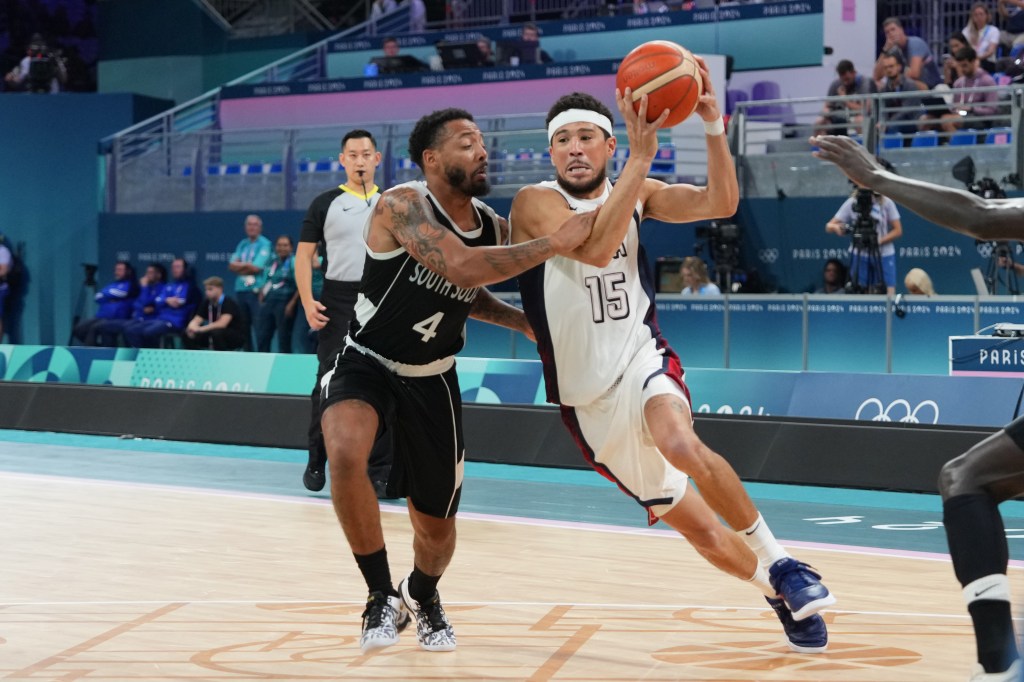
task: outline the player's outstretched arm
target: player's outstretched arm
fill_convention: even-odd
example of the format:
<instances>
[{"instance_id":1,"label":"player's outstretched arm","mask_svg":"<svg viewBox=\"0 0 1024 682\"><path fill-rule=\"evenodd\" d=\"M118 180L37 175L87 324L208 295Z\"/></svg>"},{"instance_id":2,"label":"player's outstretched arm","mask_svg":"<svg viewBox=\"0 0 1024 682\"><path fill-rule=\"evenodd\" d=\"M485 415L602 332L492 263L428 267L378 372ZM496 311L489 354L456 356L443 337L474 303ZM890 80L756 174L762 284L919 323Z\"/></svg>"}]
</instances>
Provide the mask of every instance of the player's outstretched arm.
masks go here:
<instances>
[{"instance_id":1,"label":"player's outstretched arm","mask_svg":"<svg viewBox=\"0 0 1024 682\"><path fill-rule=\"evenodd\" d=\"M648 179L646 184L644 213L646 217L677 223L731 217L736 213L739 199L739 188L733 161L724 128L718 125L718 129L705 135L708 153L708 186L700 187L687 184L668 185L658 180ZM703 92L695 111L705 123L714 126L722 117L707 66L703 58L695 56L703 84Z\"/></svg>"},{"instance_id":2,"label":"player's outstretched arm","mask_svg":"<svg viewBox=\"0 0 1024 682\"><path fill-rule=\"evenodd\" d=\"M820 136L811 138L811 143L820 149L813 154L818 158L834 163L852 180L859 185L870 188L917 213L933 223L978 239L991 240L1024 238L1024 199L984 199L966 191L902 177L885 170L863 147L848 137L836 136Z\"/></svg>"},{"instance_id":3,"label":"player's outstretched arm","mask_svg":"<svg viewBox=\"0 0 1024 682\"><path fill-rule=\"evenodd\" d=\"M435 219L426 199L412 188L398 187L383 193L376 207L371 226L371 242L376 230L384 230L416 260L432 271L458 286L465 288L482 286L508 279L538 265L553 256L570 252L589 236L596 213L575 216L557 231L549 235L513 246L468 247Z\"/></svg>"},{"instance_id":4,"label":"player's outstretched arm","mask_svg":"<svg viewBox=\"0 0 1024 682\"><path fill-rule=\"evenodd\" d=\"M486 289L480 288L470 310L470 317L475 319L521 332L529 338L535 341L532 328L522 310L497 298Z\"/></svg>"}]
</instances>

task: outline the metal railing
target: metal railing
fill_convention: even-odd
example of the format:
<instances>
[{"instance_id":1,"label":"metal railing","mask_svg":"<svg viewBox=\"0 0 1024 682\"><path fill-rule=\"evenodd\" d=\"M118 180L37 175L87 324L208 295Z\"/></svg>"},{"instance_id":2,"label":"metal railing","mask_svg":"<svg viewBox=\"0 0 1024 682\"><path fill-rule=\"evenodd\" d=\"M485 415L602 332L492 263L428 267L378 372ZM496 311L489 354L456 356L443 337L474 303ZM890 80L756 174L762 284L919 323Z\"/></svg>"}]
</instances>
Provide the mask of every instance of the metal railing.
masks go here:
<instances>
[{"instance_id":1,"label":"metal railing","mask_svg":"<svg viewBox=\"0 0 1024 682\"><path fill-rule=\"evenodd\" d=\"M303 29L322 30L331 30L335 26L308 0L193 0L219 25L236 37L266 35L277 35Z\"/></svg>"},{"instance_id":2,"label":"metal railing","mask_svg":"<svg viewBox=\"0 0 1024 682\"><path fill-rule=\"evenodd\" d=\"M730 129L732 149L737 158L744 196L803 195L832 195L845 193L843 178L820 173L821 164L811 157L808 138L815 134L844 134L859 140L869 149L897 163L899 173L958 187L949 172L954 162L967 154L977 158L982 174L1012 180L1008 183L1019 187L1024 163L1024 84L949 91L923 91L851 96L765 100L735 103ZM967 108L966 115L955 115L951 108L953 93L980 94L998 92L995 114L979 116ZM826 104L842 105L854 101L863 113L854 118L830 120L823 115ZM943 114L956 117L959 128L951 133L939 129Z\"/></svg>"}]
</instances>

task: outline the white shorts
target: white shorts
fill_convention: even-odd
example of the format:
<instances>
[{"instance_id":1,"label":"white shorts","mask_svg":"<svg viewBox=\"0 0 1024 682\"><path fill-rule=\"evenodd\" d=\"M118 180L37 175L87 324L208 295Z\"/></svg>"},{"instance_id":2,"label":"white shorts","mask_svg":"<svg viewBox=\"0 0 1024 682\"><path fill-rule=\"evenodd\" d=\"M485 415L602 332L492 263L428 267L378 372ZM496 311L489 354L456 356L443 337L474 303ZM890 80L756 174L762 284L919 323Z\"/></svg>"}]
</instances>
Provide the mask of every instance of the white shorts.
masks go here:
<instances>
[{"instance_id":1,"label":"white shorts","mask_svg":"<svg viewBox=\"0 0 1024 682\"><path fill-rule=\"evenodd\" d=\"M676 395L690 408L689 396L683 388L681 368L673 355L661 355L652 349L646 349L634 357L617 384L599 399L585 406L563 406L563 417L575 437L586 458L597 471L611 480L648 510L651 524L681 500L687 488L688 476L672 466L656 447L644 417L644 405L654 396L666 394Z\"/></svg>"}]
</instances>

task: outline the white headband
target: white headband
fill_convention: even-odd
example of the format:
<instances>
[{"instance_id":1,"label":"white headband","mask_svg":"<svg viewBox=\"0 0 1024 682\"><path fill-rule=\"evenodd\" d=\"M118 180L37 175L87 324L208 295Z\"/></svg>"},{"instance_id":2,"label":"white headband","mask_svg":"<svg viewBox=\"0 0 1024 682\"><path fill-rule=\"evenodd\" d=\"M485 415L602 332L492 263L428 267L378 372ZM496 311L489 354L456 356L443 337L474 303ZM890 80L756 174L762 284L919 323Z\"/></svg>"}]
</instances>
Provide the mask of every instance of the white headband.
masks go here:
<instances>
[{"instance_id":1,"label":"white headband","mask_svg":"<svg viewBox=\"0 0 1024 682\"><path fill-rule=\"evenodd\" d=\"M569 109L558 114L551 122L548 127L548 139L549 143L559 129L564 126L571 123L591 123L597 126L611 135L613 134L613 128L611 120L607 117L593 110L579 109Z\"/></svg>"}]
</instances>

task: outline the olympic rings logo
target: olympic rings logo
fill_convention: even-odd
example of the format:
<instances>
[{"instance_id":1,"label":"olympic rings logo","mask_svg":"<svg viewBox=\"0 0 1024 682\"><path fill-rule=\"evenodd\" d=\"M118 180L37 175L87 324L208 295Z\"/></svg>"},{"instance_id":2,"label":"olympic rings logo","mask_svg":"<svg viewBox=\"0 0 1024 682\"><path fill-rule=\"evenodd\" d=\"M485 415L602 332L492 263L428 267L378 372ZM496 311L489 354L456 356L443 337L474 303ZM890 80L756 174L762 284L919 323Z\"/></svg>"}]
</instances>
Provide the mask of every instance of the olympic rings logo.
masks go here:
<instances>
[{"instance_id":1,"label":"olympic rings logo","mask_svg":"<svg viewBox=\"0 0 1024 682\"><path fill-rule=\"evenodd\" d=\"M869 420L878 422L923 423L937 424L939 420L939 408L936 402L931 400L924 400L912 409L909 401L902 399L893 400L887 407L877 398L869 398L862 403L855 414L855 420L867 420L869 414L876 413ZM930 418L930 421L922 422L922 418Z\"/></svg>"}]
</instances>

